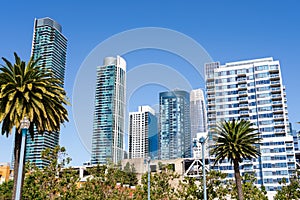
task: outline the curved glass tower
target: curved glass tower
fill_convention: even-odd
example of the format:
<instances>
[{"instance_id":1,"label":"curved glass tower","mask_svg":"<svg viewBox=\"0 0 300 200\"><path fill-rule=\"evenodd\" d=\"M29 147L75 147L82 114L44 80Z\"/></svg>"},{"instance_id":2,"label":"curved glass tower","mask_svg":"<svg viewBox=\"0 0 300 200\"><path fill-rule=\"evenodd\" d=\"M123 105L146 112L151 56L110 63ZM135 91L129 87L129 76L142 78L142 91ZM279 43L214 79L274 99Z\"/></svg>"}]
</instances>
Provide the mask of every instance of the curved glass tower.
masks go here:
<instances>
[{"instance_id":1,"label":"curved glass tower","mask_svg":"<svg viewBox=\"0 0 300 200\"><path fill-rule=\"evenodd\" d=\"M115 57L105 57L103 66L97 66L97 80L95 96L95 100L94 121L93 126L92 149L92 153L91 164L104 164L110 161L116 163L123 159L123 145L125 126L125 100L126 96L125 92L126 88L126 63L124 59L119 56Z\"/></svg>"},{"instance_id":2,"label":"curved glass tower","mask_svg":"<svg viewBox=\"0 0 300 200\"><path fill-rule=\"evenodd\" d=\"M32 44L32 55L34 59L41 58L38 64L44 68L51 70L53 73L53 77L60 79L62 82L61 86L63 87L64 83L65 69L66 61L67 41L66 37L62 33L62 28L60 24L50 18L46 17L47 18L35 19L34 26L34 30ZM46 132L42 134L35 134L35 137L32 139L29 133L27 134L25 160L35 164L36 166L41 168L49 164L49 161L42 158L41 153L44 149L48 148L52 149L59 144L59 133L48 133Z\"/></svg>"}]
</instances>

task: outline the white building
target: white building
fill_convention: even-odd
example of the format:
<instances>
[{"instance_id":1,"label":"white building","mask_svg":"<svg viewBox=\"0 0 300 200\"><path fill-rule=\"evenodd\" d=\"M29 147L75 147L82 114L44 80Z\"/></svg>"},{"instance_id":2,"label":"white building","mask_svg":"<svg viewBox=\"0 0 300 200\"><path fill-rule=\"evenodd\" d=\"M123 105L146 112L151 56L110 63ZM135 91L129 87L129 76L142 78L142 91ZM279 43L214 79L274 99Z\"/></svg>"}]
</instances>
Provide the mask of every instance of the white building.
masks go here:
<instances>
[{"instance_id":1,"label":"white building","mask_svg":"<svg viewBox=\"0 0 300 200\"><path fill-rule=\"evenodd\" d=\"M213 132L211 131L217 122L224 120L241 119L250 120L261 133L262 141L260 147L261 156L259 158L245 161L241 165L241 171L243 175L246 172L254 172L257 179L256 185L264 185L267 191L269 196L274 195L276 190L280 189L281 185L278 183L284 178L289 179L290 175L294 174L296 168L293 138L289 128L286 93L283 85L279 61L274 61L273 58L265 58L261 59L249 60L244 61L227 63L224 66L217 62L206 64L205 69L206 88L208 109L208 122L209 138L212 139ZM229 178L233 178L233 166L229 163L223 163L214 168L227 173Z\"/></svg>"},{"instance_id":2,"label":"white building","mask_svg":"<svg viewBox=\"0 0 300 200\"><path fill-rule=\"evenodd\" d=\"M129 113L129 158L146 158L149 156L153 159L157 159L158 153L158 129L157 118L155 115L155 111L149 106L139 106L138 111Z\"/></svg>"},{"instance_id":3,"label":"white building","mask_svg":"<svg viewBox=\"0 0 300 200\"><path fill-rule=\"evenodd\" d=\"M195 138L199 132L206 132L207 128L207 121L206 106L205 101L204 94L202 89L195 89L190 92L190 110L191 130L191 134L192 138Z\"/></svg>"}]
</instances>

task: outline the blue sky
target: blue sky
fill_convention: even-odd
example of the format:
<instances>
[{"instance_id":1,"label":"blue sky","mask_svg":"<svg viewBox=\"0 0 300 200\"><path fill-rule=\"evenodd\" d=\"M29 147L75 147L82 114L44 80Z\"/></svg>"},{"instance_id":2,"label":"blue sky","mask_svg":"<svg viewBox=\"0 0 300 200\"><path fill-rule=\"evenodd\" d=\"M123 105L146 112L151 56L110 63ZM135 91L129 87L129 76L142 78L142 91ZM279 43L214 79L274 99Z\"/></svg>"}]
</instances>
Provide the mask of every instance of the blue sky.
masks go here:
<instances>
[{"instance_id":1,"label":"blue sky","mask_svg":"<svg viewBox=\"0 0 300 200\"><path fill-rule=\"evenodd\" d=\"M171 0L161 1L157 0L149 1L134 0L128 1L61 1L55 0L44 3L37 1L9 1L5 0L1 2L0 19L1 24L0 39L0 56L5 57L12 60L14 50L25 60L28 60L30 55L34 18L51 17L62 25L64 34L68 39L68 45L65 88L71 100L75 81L77 73L83 61L98 44L114 35L130 29L149 27L159 27L174 30L189 36L201 45L214 60L222 63L247 59L270 57L280 61L283 78L287 93L289 117L295 128L300 129L294 122L300 121L299 92L299 78L300 70L299 66L300 44L300 2L296 1L243 1L207 1L193 0L189 1ZM189 79L193 88L204 87L201 77L197 80L193 75L194 71L185 60L171 53L150 49L145 49L124 54L128 69L147 63L161 63L179 71L185 78ZM72 107L68 107L71 121L62 127L60 144L66 147L73 160L73 165L79 165L90 159L90 155L80 140L79 134L75 128ZM139 88L132 96L127 109L134 112L140 104L156 105L158 101L158 92L165 89L161 85L153 84ZM10 162L12 149L12 137L0 136L0 162ZM99 66L104 58L99 57Z\"/></svg>"}]
</instances>

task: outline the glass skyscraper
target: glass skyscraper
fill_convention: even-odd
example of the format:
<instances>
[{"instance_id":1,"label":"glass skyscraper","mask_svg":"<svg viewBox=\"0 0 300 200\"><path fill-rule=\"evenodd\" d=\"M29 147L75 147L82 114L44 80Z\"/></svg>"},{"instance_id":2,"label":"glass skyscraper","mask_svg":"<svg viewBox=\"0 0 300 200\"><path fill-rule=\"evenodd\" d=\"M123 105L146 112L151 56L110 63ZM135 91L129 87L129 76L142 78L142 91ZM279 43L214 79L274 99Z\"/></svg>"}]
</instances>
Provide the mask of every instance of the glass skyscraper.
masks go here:
<instances>
[{"instance_id":1,"label":"glass skyscraper","mask_svg":"<svg viewBox=\"0 0 300 200\"><path fill-rule=\"evenodd\" d=\"M296 164L292 133L290 131L289 125L286 94L282 79L279 61L268 58L249 60L228 63L221 65L217 62L206 64L205 68L208 111L208 127L210 138L215 134L212 130L218 122L225 120L242 119L251 121L258 130L262 139L260 147L261 156L257 159L245 160L240 165L242 174L250 172L254 174L257 178L256 185L264 185L269 195L274 195L275 191L281 188L280 181L285 178L289 183L289 177L295 174ZM233 166L229 163L225 162L215 167L228 174L228 177L233 177Z\"/></svg>"},{"instance_id":2,"label":"glass skyscraper","mask_svg":"<svg viewBox=\"0 0 300 200\"><path fill-rule=\"evenodd\" d=\"M190 92L190 112L191 130L191 134L192 142L197 141L199 141L199 138L203 137L207 138L207 119L206 106L204 93L202 89L195 89ZM202 151L201 144L198 144L197 147L192 147L193 157L198 158L200 158L201 152ZM207 155L208 155L208 151L205 151Z\"/></svg>"},{"instance_id":3,"label":"glass skyscraper","mask_svg":"<svg viewBox=\"0 0 300 200\"><path fill-rule=\"evenodd\" d=\"M138 112L130 112L129 115L129 158L144 158L151 157L151 159L158 159L158 124L154 109L148 106L139 106Z\"/></svg>"},{"instance_id":4,"label":"glass skyscraper","mask_svg":"<svg viewBox=\"0 0 300 200\"><path fill-rule=\"evenodd\" d=\"M34 24L34 29L32 45L32 51L31 53L34 59L41 58L38 64L43 67L52 71L53 73L53 77L60 79L62 82L62 88L64 81L66 60L67 42L66 37L62 33L62 28L60 24L50 18L46 17L47 18L35 19ZM35 164L38 167L42 167L50 163L48 160L42 159L41 152L46 148L55 149L53 148L59 144L59 133L48 133L46 132L42 134L35 134L33 140L28 132L26 140L26 145L25 160Z\"/></svg>"},{"instance_id":5,"label":"glass skyscraper","mask_svg":"<svg viewBox=\"0 0 300 200\"><path fill-rule=\"evenodd\" d=\"M165 92L161 92L159 95L160 117L159 122L160 128L159 141L160 155L160 159L166 160L169 159L183 158L187 158L191 157L191 147L192 143L191 139L190 116L190 95L187 91L176 90L175 91Z\"/></svg>"},{"instance_id":6,"label":"glass skyscraper","mask_svg":"<svg viewBox=\"0 0 300 200\"><path fill-rule=\"evenodd\" d=\"M206 132L207 128L207 121L206 106L205 101L204 94L202 89L195 89L190 92L190 102L191 128L191 132L192 138L196 138L197 134L197 133L201 133Z\"/></svg>"},{"instance_id":7,"label":"glass skyscraper","mask_svg":"<svg viewBox=\"0 0 300 200\"><path fill-rule=\"evenodd\" d=\"M119 56L115 57L105 57L103 66L97 66L97 80L95 96L95 104L93 128L92 145L92 153L91 164L104 164L110 161L116 163L123 159L123 146L125 126L125 117L126 93L125 95L126 87L126 63L124 59Z\"/></svg>"}]
</instances>

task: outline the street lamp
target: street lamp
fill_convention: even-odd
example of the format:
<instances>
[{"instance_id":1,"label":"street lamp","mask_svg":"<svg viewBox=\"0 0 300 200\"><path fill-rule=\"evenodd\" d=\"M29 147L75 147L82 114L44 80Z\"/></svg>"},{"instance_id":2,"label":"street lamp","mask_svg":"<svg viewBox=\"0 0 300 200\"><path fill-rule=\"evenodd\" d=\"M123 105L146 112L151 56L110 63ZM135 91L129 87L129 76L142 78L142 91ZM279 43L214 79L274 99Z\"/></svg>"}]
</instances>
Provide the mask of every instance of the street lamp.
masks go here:
<instances>
[{"instance_id":1,"label":"street lamp","mask_svg":"<svg viewBox=\"0 0 300 200\"><path fill-rule=\"evenodd\" d=\"M15 198L16 200L20 200L21 198L21 191L22 179L24 163L24 159L25 145L27 131L30 125L30 122L27 117L24 117L22 121L21 119L21 125L20 125L22 137L21 141L21 145L19 161L19 168L16 170L18 170L17 185ZM17 132L16 134L18 134Z\"/></svg>"},{"instance_id":2,"label":"street lamp","mask_svg":"<svg viewBox=\"0 0 300 200\"><path fill-rule=\"evenodd\" d=\"M150 200L150 162L151 158L149 157L147 158L148 170L148 200Z\"/></svg>"},{"instance_id":3,"label":"street lamp","mask_svg":"<svg viewBox=\"0 0 300 200\"><path fill-rule=\"evenodd\" d=\"M204 200L207 200L206 182L206 178L205 163L204 151L205 147L204 147L206 139L202 136L203 137L199 138L199 143L201 144L202 148L202 166L203 182L203 196ZM197 142L195 139L194 143L194 147L197 147Z\"/></svg>"}]
</instances>

